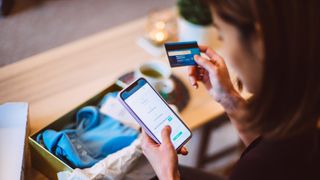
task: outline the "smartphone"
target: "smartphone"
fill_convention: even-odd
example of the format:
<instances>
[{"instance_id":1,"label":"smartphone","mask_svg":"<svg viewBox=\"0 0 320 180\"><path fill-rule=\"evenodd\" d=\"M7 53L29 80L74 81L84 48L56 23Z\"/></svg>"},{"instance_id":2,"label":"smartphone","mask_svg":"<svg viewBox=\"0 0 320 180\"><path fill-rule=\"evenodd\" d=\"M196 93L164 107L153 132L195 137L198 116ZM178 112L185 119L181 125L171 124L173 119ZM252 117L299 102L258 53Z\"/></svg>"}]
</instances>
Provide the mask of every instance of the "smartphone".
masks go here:
<instances>
[{"instance_id":1,"label":"smartphone","mask_svg":"<svg viewBox=\"0 0 320 180\"><path fill-rule=\"evenodd\" d=\"M154 141L160 144L162 143L161 132L163 128L168 124L171 128L171 133L170 138L176 150L180 149L191 137L192 135L191 131L179 117L169 106L157 91L143 78L140 78L134 82L120 92L119 91L118 97L120 101L129 112L145 131Z\"/></svg>"}]
</instances>

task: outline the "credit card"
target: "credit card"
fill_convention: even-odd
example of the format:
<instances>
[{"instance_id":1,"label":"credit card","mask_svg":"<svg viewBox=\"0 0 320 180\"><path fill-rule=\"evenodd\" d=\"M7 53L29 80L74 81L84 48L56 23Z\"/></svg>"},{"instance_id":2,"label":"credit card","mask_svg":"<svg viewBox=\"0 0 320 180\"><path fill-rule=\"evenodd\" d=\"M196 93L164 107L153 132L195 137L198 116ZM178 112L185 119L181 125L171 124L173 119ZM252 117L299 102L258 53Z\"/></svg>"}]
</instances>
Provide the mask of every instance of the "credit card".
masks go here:
<instances>
[{"instance_id":1,"label":"credit card","mask_svg":"<svg viewBox=\"0 0 320 180\"><path fill-rule=\"evenodd\" d=\"M191 41L189 42L179 42L165 43L165 47L170 64L171 67L187 66L191 66L196 65L196 62L194 60L194 55L200 55L200 50L196 41Z\"/></svg>"}]
</instances>

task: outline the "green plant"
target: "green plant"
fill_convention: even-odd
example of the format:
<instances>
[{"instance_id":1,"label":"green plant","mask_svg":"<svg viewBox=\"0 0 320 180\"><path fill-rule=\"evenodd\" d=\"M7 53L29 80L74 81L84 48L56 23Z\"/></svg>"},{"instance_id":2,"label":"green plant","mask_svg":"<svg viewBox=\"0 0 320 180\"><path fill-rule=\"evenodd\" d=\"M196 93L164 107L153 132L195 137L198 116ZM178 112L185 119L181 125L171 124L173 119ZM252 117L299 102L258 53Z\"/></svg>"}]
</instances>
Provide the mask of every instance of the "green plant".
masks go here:
<instances>
[{"instance_id":1,"label":"green plant","mask_svg":"<svg viewBox=\"0 0 320 180\"><path fill-rule=\"evenodd\" d=\"M185 19L190 22L194 24L200 25L204 25L202 26L208 25L212 23L212 19L210 10L209 6L205 1L201 0L178 0L177 3L179 14Z\"/></svg>"}]
</instances>

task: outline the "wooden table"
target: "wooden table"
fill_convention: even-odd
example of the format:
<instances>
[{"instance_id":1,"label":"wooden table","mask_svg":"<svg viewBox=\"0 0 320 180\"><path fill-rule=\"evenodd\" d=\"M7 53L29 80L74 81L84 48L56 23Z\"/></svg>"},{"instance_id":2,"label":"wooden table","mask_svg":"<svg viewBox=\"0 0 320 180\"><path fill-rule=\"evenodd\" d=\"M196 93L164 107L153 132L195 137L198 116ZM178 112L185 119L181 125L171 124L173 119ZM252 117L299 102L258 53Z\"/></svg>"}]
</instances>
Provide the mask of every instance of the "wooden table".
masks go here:
<instances>
[{"instance_id":1,"label":"wooden table","mask_svg":"<svg viewBox=\"0 0 320 180\"><path fill-rule=\"evenodd\" d=\"M31 133L34 133L102 90L114 83L117 78L124 73L132 70L140 64L144 62L155 58L146 52L136 44L137 39L142 36L146 19L142 18L128 23L71 43L25 59L13 64L0 68L0 103L11 101L24 101L30 104L29 114ZM195 129L223 113L223 108L213 100L202 86L197 91L188 84L186 68L177 68L172 71L176 75L183 81L188 88L191 95L191 99L188 105L181 113L182 118L191 129ZM162 56L161 60L167 61L166 57Z\"/></svg>"},{"instance_id":2,"label":"wooden table","mask_svg":"<svg viewBox=\"0 0 320 180\"><path fill-rule=\"evenodd\" d=\"M25 59L13 64L0 68L0 103L11 101L24 101L30 103L30 117L31 133L35 132L72 109L76 106L93 96L100 91L114 83L117 78L124 73L134 69L141 63L156 58L150 55L137 45L136 40L142 35L145 22L145 18L134 21L71 43ZM186 68L175 68L172 72L176 75L183 81L188 88L191 95L191 100L188 105L181 114L182 118L191 129L197 128L213 118L223 113L223 109L208 95L205 89L201 85L199 90L195 90L188 84ZM162 56L162 61L167 61L166 57Z\"/></svg>"}]
</instances>

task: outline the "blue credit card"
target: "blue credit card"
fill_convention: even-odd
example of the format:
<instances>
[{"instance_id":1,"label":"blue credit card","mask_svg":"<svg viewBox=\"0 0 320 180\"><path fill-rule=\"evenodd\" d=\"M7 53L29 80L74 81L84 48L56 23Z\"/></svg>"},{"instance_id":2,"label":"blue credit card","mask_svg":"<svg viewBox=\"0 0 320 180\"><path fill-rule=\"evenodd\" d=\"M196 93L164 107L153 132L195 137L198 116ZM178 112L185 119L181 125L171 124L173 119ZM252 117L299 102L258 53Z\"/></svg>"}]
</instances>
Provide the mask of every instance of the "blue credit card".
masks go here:
<instances>
[{"instance_id":1,"label":"blue credit card","mask_svg":"<svg viewBox=\"0 0 320 180\"><path fill-rule=\"evenodd\" d=\"M200 55L200 50L196 41L191 41L189 42L179 42L165 43L165 47L170 64L171 67L187 66L191 66L196 65L196 62L194 60L194 55Z\"/></svg>"}]
</instances>

